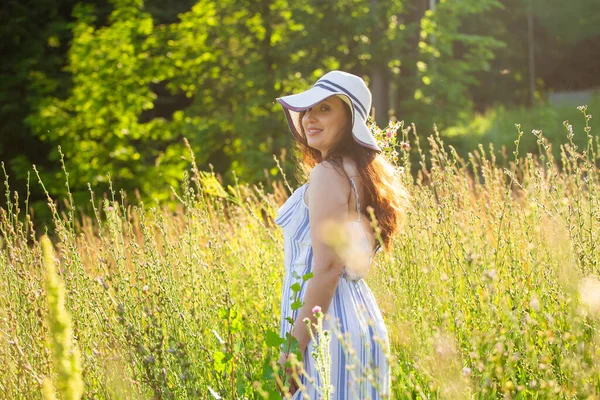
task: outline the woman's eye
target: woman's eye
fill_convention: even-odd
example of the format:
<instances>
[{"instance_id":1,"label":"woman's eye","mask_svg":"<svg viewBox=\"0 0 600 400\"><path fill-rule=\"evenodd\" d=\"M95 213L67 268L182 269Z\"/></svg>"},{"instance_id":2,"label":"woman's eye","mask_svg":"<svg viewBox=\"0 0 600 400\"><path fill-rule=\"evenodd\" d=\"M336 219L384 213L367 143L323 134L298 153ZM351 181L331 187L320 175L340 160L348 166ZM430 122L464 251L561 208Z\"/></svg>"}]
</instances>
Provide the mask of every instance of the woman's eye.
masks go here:
<instances>
[{"instance_id":1,"label":"woman's eye","mask_svg":"<svg viewBox=\"0 0 600 400\"><path fill-rule=\"evenodd\" d=\"M328 106L321 106L320 108L319 106L319 111L328 111ZM305 114L310 112L314 109L312 107L307 109L306 108Z\"/></svg>"}]
</instances>

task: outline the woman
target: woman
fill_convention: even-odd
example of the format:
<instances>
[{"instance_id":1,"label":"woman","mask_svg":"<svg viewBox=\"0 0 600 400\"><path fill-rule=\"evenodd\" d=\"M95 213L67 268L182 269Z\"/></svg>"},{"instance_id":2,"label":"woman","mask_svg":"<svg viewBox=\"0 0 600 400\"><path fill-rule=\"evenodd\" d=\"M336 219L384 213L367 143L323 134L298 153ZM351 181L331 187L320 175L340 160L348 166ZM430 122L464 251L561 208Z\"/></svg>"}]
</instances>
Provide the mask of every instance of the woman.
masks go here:
<instances>
[{"instance_id":1,"label":"woman","mask_svg":"<svg viewBox=\"0 0 600 400\"><path fill-rule=\"evenodd\" d=\"M332 331L334 327L344 336L341 342L336 335L331 335L330 352L331 360L330 381L334 388L333 399L375 399L388 398L390 394L390 371L386 356L389 351L388 334L381 313L372 293L364 280L374 254L382 245L389 251L407 199L394 167L380 153L381 149L365 123L371 106L371 93L360 77L341 71L331 71L323 76L308 91L276 99L283 107L291 131L295 138L302 168L310 172L309 181L297 189L279 210L275 221L284 230L284 255L286 274L284 283L281 313L281 337L291 330L303 355L305 372L314 382L302 374L300 389L294 383L290 389L293 399L304 398L302 391L312 399L320 398L320 377L315 368L313 344L303 319L309 318L312 326L316 319L312 311L318 305L325 315L324 328ZM325 232L331 221L344 228L350 249L343 254L336 251L330 237ZM295 294L291 287L297 282L302 286L299 295L304 305L298 310L290 310ZM373 208L381 236L380 243L365 211L368 206ZM283 366L289 354L282 353L279 361ZM310 272L314 274L306 283L301 277ZM292 329L288 316L295 321ZM364 379L369 374L373 379Z\"/></svg>"}]
</instances>

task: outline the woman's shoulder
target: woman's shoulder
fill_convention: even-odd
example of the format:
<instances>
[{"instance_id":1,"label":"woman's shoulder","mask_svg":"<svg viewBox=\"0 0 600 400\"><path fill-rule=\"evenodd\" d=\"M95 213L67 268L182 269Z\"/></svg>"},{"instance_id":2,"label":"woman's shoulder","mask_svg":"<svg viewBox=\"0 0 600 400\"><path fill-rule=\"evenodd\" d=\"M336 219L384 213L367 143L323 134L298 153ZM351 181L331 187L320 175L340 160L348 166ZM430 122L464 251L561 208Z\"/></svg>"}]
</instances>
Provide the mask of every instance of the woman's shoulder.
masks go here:
<instances>
[{"instance_id":1,"label":"woman's shoulder","mask_svg":"<svg viewBox=\"0 0 600 400\"><path fill-rule=\"evenodd\" d=\"M322 189L326 189L326 192L331 195L334 192L346 193L350 187L350 182L348 178L352 176L353 166L348 166L341 160L325 160L314 166L310 173L310 176L309 180L312 187L318 186Z\"/></svg>"},{"instance_id":2,"label":"woman's shoulder","mask_svg":"<svg viewBox=\"0 0 600 400\"><path fill-rule=\"evenodd\" d=\"M334 161L328 160L324 160L313 167L310 173L310 182L322 181L327 182L336 182L340 181L343 175L339 170L339 166L336 166Z\"/></svg>"},{"instance_id":3,"label":"woman's shoulder","mask_svg":"<svg viewBox=\"0 0 600 400\"><path fill-rule=\"evenodd\" d=\"M318 168L320 170L325 169L329 171L334 171L343 178L360 176L357 167L356 162L349 157L342 157L344 158L333 160L326 160L322 161L313 168L313 171ZM345 173L346 176L344 176L344 171Z\"/></svg>"},{"instance_id":4,"label":"woman's shoulder","mask_svg":"<svg viewBox=\"0 0 600 400\"><path fill-rule=\"evenodd\" d=\"M346 200L344 193L346 192L346 185L350 185L347 179L327 162L321 162L313 167L310 173L310 184L307 188L308 192L308 200L305 204L311 205L316 199L316 203L319 207L330 208L332 204L333 209L342 206Z\"/></svg>"}]
</instances>

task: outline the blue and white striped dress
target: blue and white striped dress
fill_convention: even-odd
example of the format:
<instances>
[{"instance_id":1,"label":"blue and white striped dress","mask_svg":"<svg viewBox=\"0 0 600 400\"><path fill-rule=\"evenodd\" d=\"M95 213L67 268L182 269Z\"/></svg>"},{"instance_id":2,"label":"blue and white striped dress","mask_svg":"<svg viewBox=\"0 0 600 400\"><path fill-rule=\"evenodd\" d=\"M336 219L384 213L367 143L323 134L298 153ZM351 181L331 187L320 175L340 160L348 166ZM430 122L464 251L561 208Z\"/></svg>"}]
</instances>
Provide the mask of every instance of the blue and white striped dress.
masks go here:
<instances>
[{"instance_id":1,"label":"blue and white striped dress","mask_svg":"<svg viewBox=\"0 0 600 400\"><path fill-rule=\"evenodd\" d=\"M331 367L330 382L334 387L333 399L339 400L354 399L388 399L390 395L390 369L386 356L389 352L388 332L379 308L371 291L364 279L350 275L344 267L323 324L325 329L332 331L330 346L331 358ZM312 271L313 254L309 224L309 212L303 196L310 183L306 183L295 190L279 210L275 221L284 231L284 257L285 275L282 296L280 334L283 339L291 329L291 325L285 318L291 316L296 324L305 322L296 321L299 310L291 311L294 294L290 287L297 282L301 285L300 298L304 300L304 294L309 281L303 283L302 276ZM312 355L314 344L311 339L304 354L304 368L308 376L313 377L317 387L321 387L320 379ZM306 389L302 394L299 389L291 400L309 399L314 400L321 399L321 393L309 380L305 375L300 378ZM357 196L357 209L360 222L360 205L355 182L350 179ZM353 229L361 229L360 225L349 223ZM341 333L344 340L340 341L336 333ZM347 344L351 344L353 352L349 352Z\"/></svg>"}]
</instances>

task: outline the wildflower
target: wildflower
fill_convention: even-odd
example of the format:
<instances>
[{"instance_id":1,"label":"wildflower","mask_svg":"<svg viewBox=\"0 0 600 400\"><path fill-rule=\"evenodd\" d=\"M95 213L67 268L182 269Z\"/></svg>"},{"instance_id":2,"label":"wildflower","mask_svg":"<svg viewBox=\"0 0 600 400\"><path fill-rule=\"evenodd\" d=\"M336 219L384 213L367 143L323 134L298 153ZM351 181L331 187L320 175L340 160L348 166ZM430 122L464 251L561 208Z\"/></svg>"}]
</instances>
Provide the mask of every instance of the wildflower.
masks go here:
<instances>
[{"instance_id":1,"label":"wildflower","mask_svg":"<svg viewBox=\"0 0 600 400\"><path fill-rule=\"evenodd\" d=\"M322 310L320 306L316 305L317 306L313 307L312 312L316 314L316 313L320 313Z\"/></svg>"},{"instance_id":2,"label":"wildflower","mask_svg":"<svg viewBox=\"0 0 600 400\"><path fill-rule=\"evenodd\" d=\"M531 380L529 383L529 387L532 388L534 388L538 385L537 384L536 380Z\"/></svg>"},{"instance_id":3,"label":"wildflower","mask_svg":"<svg viewBox=\"0 0 600 400\"><path fill-rule=\"evenodd\" d=\"M101 276L98 276L96 279L96 280L105 290L108 289L108 286Z\"/></svg>"},{"instance_id":4,"label":"wildflower","mask_svg":"<svg viewBox=\"0 0 600 400\"><path fill-rule=\"evenodd\" d=\"M593 314L600 313L600 281L598 278L591 276L585 278L580 282L579 287L580 302Z\"/></svg>"},{"instance_id":5,"label":"wildflower","mask_svg":"<svg viewBox=\"0 0 600 400\"><path fill-rule=\"evenodd\" d=\"M410 148L410 144L407 142L402 141L401 144L401 148L404 150L409 150Z\"/></svg>"},{"instance_id":6,"label":"wildflower","mask_svg":"<svg viewBox=\"0 0 600 400\"><path fill-rule=\"evenodd\" d=\"M537 312L538 312L540 308L539 301L537 297L533 297L530 302L530 304L531 308Z\"/></svg>"},{"instance_id":7,"label":"wildflower","mask_svg":"<svg viewBox=\"0 0 600 400\"><path fill-rule=\"evenodd\" d=\"M495 269L491 269L493 270L485 271L484 271L483 275L491 280L494 280L495 276L496 278L496 273Z\"/></svg>"},{"instance_id":8,"label":"wildflower","mask_svg":"<svg viewBox=\"0 0 600 400\"><path fill-rule=\"evenodd\" d=\"M470 375L472 371L471 368L467 367L464 367L462 370L462 374L465 375Z\"/></svg>"}]
</instances>

